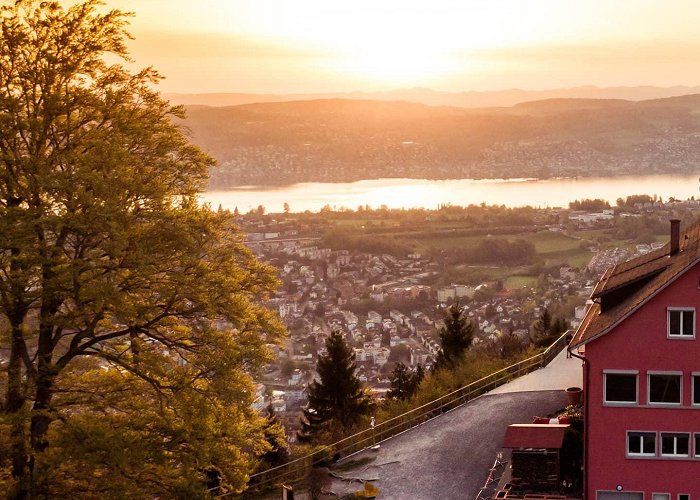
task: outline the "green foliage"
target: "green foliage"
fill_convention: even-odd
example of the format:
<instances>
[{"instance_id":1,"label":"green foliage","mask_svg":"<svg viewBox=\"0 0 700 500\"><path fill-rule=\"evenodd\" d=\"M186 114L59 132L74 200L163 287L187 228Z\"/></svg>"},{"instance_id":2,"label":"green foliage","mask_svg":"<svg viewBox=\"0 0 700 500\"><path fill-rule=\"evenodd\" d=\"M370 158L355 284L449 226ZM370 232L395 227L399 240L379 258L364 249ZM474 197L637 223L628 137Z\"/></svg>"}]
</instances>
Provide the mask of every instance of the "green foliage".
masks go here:
<instances>
[{"instance_id":1,"label":"green foliage","mask_svg":"<svg viewBox=\"0 0 700 500\"><path fill-rule=\"evenodd\" d=\"M439 335L441 347L436 359L435 366L436 370L448 366L452 366L461 360L465 352L470 348L474 334L474 327L470 320L465 316L459 304L453 304L447 310L444 321L445 325L438 331Z\"/></svg>"},{"instance_id":2,"label":"green foliage","mask_svg":"<svg viewBox=\"0 0 700 500\"><path fill-rule=\"evenodd\" d=\"M387 398L405 400L411 398L415 393L424 378L425 374L422 364L412 370L399 361L394 368L389 378L391 386L387 394Z\"/></svg>"},{"instance_id":3,"label":"green foliage","mask_svg":"<svg viewBox=\"0 0 700 500\"><path fill-rule=\"evenodd\" d=\"M502 335L496 341L498 352L503 359L515 359L518 355L524 351L526 346L524 344L517 336L510 332Z\"/></svg>"},{"instance_id":4,"label":"green foliage","mask_svg":"<svg viewBox=\"0 0 700 500\"><path fill-rule=\"evenodd\" d=\"M190 144L175 122L183 110L169 105L152 89L161 77L150 68L134 74L108 60L126 59L126 15L118 10L100 14L98 1L87 1L64 10L57 2L2 1L0 35L0 318L7 328L0 340L10 355L0 374L0 386L7 388L0 412L3 440L0 455L0 481L10 497L205 497L214 470L223 491L241 492L257 455L267 451L262 420L251 408L253 390L252 375L272 358L264 344L277 341L283 329L263 304L277 285L273 270L257 261L245 245L229 214L198 207L197 194L204 188L212 159Z\"/></svg>"},{"instance_id":5,"label":"green foliage","mask_svg":"<svg viewBox=\"0 0 700 500\"><path fill-rule=\"evenodd\" d=\"M600 199L583 199L581 200L576 200L569 203L569 208L573 210L592 211L597 211L610 208L610 204L606 200Z\"/></svg>"},{"instance_id":6,"label":"green foliage","mask_svg":"<svg viewBox=\"0 0 700 500\"><path fill-rule=\"evenodd\" d=\"M534 344L539 347L543 347L549 345L561 335L567 328L567 322L562 318L553 318L548 308L544 308L539 318L534 323L531 328L531 338Z\"/></svg>"},{"instance_id":7,"label":"green foliage","mask_svg":"<svg viewBox=\"0 0 700 500\"><path fill-rule=\"evenodd\" d=\"M505 359L490 349L474 348L464 354L460 361L449 367L427 373L412 398L406 400L388 399L380 409L377 415L377 421L382 422L392 417L406 412L413 408L426 404L444 395L501 369L512 363L514 359ZM522 359L534 355L535 351L526 348L515 359Z\"/></svg>"},{"instance_id":8,"label":"green foliage","mask_svg":"<svg viewBox=\"0 0 700 500\"><path fill-rule=\"evenodd\" d=\"M444 252L447 262L453 264L459 263L482 264L496 264L519 265L532 264L537 256L535 247L532 243L523 239L517 239L511 240L499 238L490 238L488 239L482 239L473 246L464 246L450 249Z\"/></svg>"},{"instance_id":9,"label":"green foliage","mask_svg":"<svg viewBox=\"0 0 700 500\"><path fill-rule=\"evenodd\" d=\"M327 353L318 357L317 366L318 379L313 381L307 388L309 402L302 420L302 428L298 437L301 442L322 442L330 436L348 432L365 415L369 413L372 405L371 397L364 389L360 381L355 375L356 366L354 354L344 341L341 332L335 330L327 339L325 345Z\"/></svg>"},{"instance_id":10,"label":"green foliage","mask_svg":"<svg viewBox=\"0 0 700 500\"><path fill-rule=\"evenodd\" d=\"M283 464L289 459L289 449L287 445L286 438L283 425L275 414L271 406L268 406L267 413L265 420L264 435L265 440L269 446L268 450L260 456L261 462L257 469L263 470Z\"/></svg>"},{"instance_id":11,"label":"green foliage","mask_svg":"<svg viewBox=\"0 0 700 500\"><path fill-rule=\"evenodd\" d=\"M640 195L631 195L624 198L619 198L615 201L618 207L632 207L636 204L652 203L657 200L653 197L645 194Z\"/></svg>"},{"instance_id":12,"label":"green foliage","mask_svg":"<svg viewBox=\"0 0 700 500\"><path fill-rule=\"evenodd\" d=\"M360 252L378 254L387 254L398 257L404 257L412 251L412 248L407 244L398 240L392 236L376 235L371 236L357 235L353 235L346 230L336 228L325 233L322 238L322 244L335 250L340 249L350 250L354 252Z\"/></svg>"},{"instance_id":13,"label":"green foliage","mask_svg":"<svg viewBox=\"0 0 700 500\"><path fill-rule=\"evenodd\" d=\"M648 243L655 240L653 234L666 234L668 230L668 221L661 221L659 218L646 215L639 217L628 217L621 219L615 228L614 237L616 238Z\"/></svg>"}]
</instances>

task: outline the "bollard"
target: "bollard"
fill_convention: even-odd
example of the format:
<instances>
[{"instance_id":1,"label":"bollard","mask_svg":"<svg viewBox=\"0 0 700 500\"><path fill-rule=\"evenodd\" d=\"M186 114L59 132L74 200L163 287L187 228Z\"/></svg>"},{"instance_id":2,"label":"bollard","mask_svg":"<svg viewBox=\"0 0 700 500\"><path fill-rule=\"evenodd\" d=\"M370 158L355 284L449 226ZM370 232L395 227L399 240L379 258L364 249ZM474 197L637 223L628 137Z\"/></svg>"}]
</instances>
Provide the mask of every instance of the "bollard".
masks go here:
<instances>
[{"instance_id":1,"label":"bollard","mask_svg":"<svg viewBox=\"0 0 700 500\"><path fill-rule=\"evenodd\" d=\"M282 500L294 500L293 486L282 485L282 491L283 495L282 496Z\"/></svg>"}]
</instances>

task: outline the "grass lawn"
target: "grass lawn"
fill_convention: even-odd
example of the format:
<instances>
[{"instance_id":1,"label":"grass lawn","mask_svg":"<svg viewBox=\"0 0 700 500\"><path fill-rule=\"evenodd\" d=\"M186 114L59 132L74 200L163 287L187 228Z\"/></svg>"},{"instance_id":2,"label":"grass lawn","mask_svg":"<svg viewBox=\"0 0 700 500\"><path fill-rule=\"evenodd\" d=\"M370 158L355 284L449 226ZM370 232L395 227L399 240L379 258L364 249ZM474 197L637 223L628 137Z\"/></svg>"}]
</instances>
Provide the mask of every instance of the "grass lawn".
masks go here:
<instances>
[{"instance_id":1,"label":"grass lawn","mask_svg":"<svg viewBox=\"0 0 700 500\"><path fill-rule=\"evenodd\" d=\"M516 290L520 289L525 286L528 287L535 287L537 283L537 277L529 276L513 275L504 280L504 288L511 290Z\"/></svg>"},{"instance_id":2,"label":"grass lawn","mask_svg":"<svg viewBox=\"0 0 700 500\"><path fill-rule=\"evenodd\" d=\"M579 249L581 244L581 240L573 238L558 232L546 231L543 231L522 237L535 245L536 252L546 257L550 253L557 253Z\"/></svg>"},{"instance_id":3,"label":"grass lawn","mask_svg":"<svg viewBox=\"0 0 700 500\"><path fill-rule=\"evenodd\" d=\"M586 250L580 250L579 252L572 253L568 256L567 261L568 265L573 268L582 269L587 266L595 254Z\"/></svg>"},{"instance_id":4,"label":"grass lawn","mask_svg":"<svg viewBox=\"0 0 700 500\"><path fill-rule=\"evenodd\" d=\"M545 231L536 233L516 234L512 235L476 236L471 236L457 235L453 237L443 234L434 238L413 238L409 235L405 235L397 234L396 237L415 247L419 250L425 251L429 249L448 249L472 246L485 239L506 239L510 240L521 239L531 242L535 246L536 252L546 257L548 253L574 250L579 248L582 241L557 232Z\"/></svg>"}]
</instances>

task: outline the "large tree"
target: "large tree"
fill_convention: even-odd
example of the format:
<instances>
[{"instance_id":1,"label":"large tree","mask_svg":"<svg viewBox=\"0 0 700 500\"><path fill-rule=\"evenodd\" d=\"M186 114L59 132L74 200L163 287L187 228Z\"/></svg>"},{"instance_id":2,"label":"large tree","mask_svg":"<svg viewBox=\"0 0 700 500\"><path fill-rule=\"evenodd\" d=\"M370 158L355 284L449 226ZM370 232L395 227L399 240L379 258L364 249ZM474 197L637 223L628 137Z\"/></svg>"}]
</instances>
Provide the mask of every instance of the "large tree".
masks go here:
<instances>
[{"instance_id":1,"label":"large tree","mask_svg":"<svg viewBox=\"0 0 700 500\"><path fill-rule=\"evenodd\" d=\"M465 314L459 304L455 303L450 306L445 314L444 325L439 331L439 335L441 347L436 357L435 368L437 369L448 366L452 366L459 361L470 347L472 343L474 332L473 324Z\"/></svg>"},{"instance_id":2,"label":"large tree","mask_svg":"<svg viewBox=\"0 0 700 500\"><path fill-rule=\"evenodd\" d=\"M214 470L224 490L242 490L255 453L264 453L263 422L250 407L254 393L250 376L271 356L265 347L282 333L278 323L261 304L275 285L274 274L246 249L229 216L198 206L197 195L204 187L212 160L189 142L175 123L183 110L169 105L152 88L160 78L151 68L132 74L116 61L126 58L126 13L102 10L99 2L89 1L64 9L54 2L0 0L0 355L0 384L5 395L0 408L0 489L17 498L45 496L202 496Z\"/></svg>"},{"instance_id":3,"label":"large tree","mask_svg":"<svg viewBox=\"0 0 700 500\"><path fill-rule=\"evenodd\" d=\"M356 366L354 354L345 342L341 332L333 331L324 344L327 352L319 357L317 363L318 377L307 388L309 402L302 420L302 428L299 438L302 442L315 442L323 435L337 437L337 434L349 431L371 408L372 398L365 390L355 374Z\"/></svg>"}]
</instances>

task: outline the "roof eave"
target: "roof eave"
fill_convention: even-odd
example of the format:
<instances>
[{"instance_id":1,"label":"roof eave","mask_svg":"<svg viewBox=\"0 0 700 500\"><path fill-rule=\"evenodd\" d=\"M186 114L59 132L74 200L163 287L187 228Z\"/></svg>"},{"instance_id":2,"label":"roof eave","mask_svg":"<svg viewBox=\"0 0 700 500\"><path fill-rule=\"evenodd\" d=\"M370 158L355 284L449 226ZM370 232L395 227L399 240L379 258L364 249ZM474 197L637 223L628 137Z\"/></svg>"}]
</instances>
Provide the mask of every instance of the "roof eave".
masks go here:
<instances>
[{"instance_id":1,"label":"roof eave","mask_svg":"<svg viewBox=\"0 0 700 500\"><path fill-rule=\"evenodd\" d=\"M608 333L616 327L662 291L677 280L681 276L691 268L700 262L700 256L698 256L666 282L651 293L636 306L600 332L591 337L577 343L570 345L569 350L583 346L594 340L595 340ZM581 327L587 323L588 313L581 324ZM592 307L588 314L595 314Z\"/></svg>"}]
</instances>

